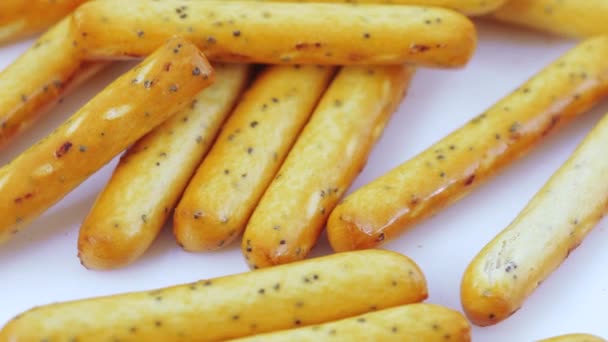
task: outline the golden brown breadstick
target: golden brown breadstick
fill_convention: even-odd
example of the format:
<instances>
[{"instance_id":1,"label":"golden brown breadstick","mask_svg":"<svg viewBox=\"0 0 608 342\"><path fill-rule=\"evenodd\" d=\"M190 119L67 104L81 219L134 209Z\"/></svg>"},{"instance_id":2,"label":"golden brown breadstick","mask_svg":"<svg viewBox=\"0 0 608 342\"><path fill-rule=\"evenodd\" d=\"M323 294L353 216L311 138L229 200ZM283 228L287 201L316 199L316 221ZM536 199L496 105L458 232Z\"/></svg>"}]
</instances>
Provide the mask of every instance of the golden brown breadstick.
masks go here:
<instances>
[{"instance_id":1,"label":"golden brown breadstick","mask_svg":"<svg viewBox=\"0 0 608 342\"><path fill-rule=\"evenodd\" d=\"M176 209L174 217L174 231L178 242L188 251L214 250L227 245L239 236L262 195L273 178L324 91L333 73L333 68L310 66L273 66L264 71L245 94L224 127L217 141L193 177Z\"/></svg>"},{"instance_id":2,"label":"golden brown breadstick","mask_svg":"<svg viewBox=\"0 0 608 342\"><path fill-rule=\"evenodd\" d=\"M21 0L2 0L0 3L0 44L5 43L25 37L43 31L58 22L64 17L71 13L76 7L87 0L31 0L27 1Z\"/></svg>"},{"instance_id":3,"label":"golden brown breadstick","mask_svg":"<svg viewBox=\"0 0 608 342\"><path fill-rule=\"evenodd\" d=\"M510 0L493 14L493 18L503 22L519 25L560 35L569 37L580 38L589 37L602 34L608 34L608 21L605 20L608 16L608 3L604 0L587 0L583 1L577 0Z\"/></svg>"},{"instance_id":4,"label":"golden brown breadstick","mask_svg":"<svg viewBox=\"0 0 608 342\"><path fill-rule=\"evenodd\" d=\"M413 5L439 7L449 8L470 16L476 16L489 13L495 10L505 3L506 0L487 0L483 1L475 0L270 0L268 1L318 2L343 3L368 4L384 4L407 5Z\"/></svg>"},{"instance_id":5,"label":"golden brown breadstick","mask_svg":"<svg viewBox=\"0 0 608 342\"><path fill-rule=\"evenodd\" d=\"M148 248L157 236L196 169L212 144L221 125L232 109L248 79L249 67L245 65L231 64L227 65L214 65L216 80L212 86L199 93L189 106L141 139L123 155L109 182L96 201L91 211L81 227L78 246L80 260L85 267L92 269L109 269L124 266L139 258Z\"/></svg>"},{"instance_id":6,"label":"golden brown breadstick","mask_svg":"<svg viewBox=\"0 0 608 342\"><path fill-rule=\"evenodd\" d=\"M469 324L461 313L438 305L428 304L409 304L362 315L324 324L247 337L232 341L247 342L271 342L275 341L308 342L341 341L345 342L356 341L378 341L389 342L418 341L431 342L438 341L467 342L471 340Z\"/></svg>"},{"instance_id":7,"label":"golden brown breadstick","mask_svg":"<svg viewBox=\"0 0 608 342\"><path fill-rule=\"evenodd\" d=\"M302 326L307 326L354 316L367 312L421 301L427 298L426 282L418 266L407 257L388 251L364 251L338 254L287 265L162 289L51 305L35 308L15 318L0 331L0 341L116 341L216 341Z\"/></svg>"},{"instance_id":8,"label":"golden brown breadstick","mask_svg":"<svg viewBox=\"0 0 608 342\"><path fill-rule=\"evenodd\" d=\"M401 64L405 62L434 67L460 67L467 63L475 49L476 35L474 26L469 19L458 13L447 9L409 6L374 5L356 6L351 4L287 3L273 3L245 1L197 1L171 0L164 1L136 0L127 1L107 0L84 4L75 12L74 17L82 38L81 42L89 58L112 58L141 56L147 54L169 35L179 33L196 43L211 60L234 62L309 64Z\"/></svg>"},{"instance_id":9,"label":"golden brown breadstick","mask_svg":"<svg viewBox=\"0 0 608 342\"><path fill-rule=\"evenodd\" d=\"M8 164L0 169L0 241L6 240L76 187L90 175L100 168L128 146L160 124L193 98L200 91L212 82L213 71L200 51L192 44L182 38L173 38L138 66L118 79L89 102L61 126Z\"/></svg>"},{"instance_id":10,"label":"golden brown breadstick","mask_svg":"<svg viewBox=\"0 0 608 342\"><path fill-rule=\"evenodd\" d=\"M391 115L400 104L414 71L411 67L398 66L380 67L353 67L344 67L330 86L274 179L264 194L248 223L242 243L243 252L250 266L254 268L271 266L304 259L315 244L329 214L362 169L375 142L380 136Z\"/></svg>"},{"instance_id":11,"label":"golden brown breadstick","mask_svg":"<svg viewBox=\"0 0 608 342\"><path fill-rule=\"evenodd\" d=\"M563 335L546 339L540 340L537 342L605 342L606 340L602 338L593 335L585 334L570 334L566 335Z\"/></svg>"},{"instance_id":12,"label":"golden brown breadstick","mask_svg":"<svg viewBox=\"0 0 608 342\"><path fill-rule=\"evenodd\" d=\"M569 159L551 178L535 196L512 223L483 248L481 252L474 258L464 274L461 287L461 300L466 313L473 323L484 326L495 324L507 318L522 306L526 299L563 261L581 242L608 210L608 158L602 158L608 142L608 115L592 130Z\"/></svg>"},{"instance_id":13,"label":"golden brown breadstick","mask_svg":"<svg viewBox=\"0 0 608 342\"><path fill-rule=\"evenodd\" d=\"M332 247L337 251L370 248L398 235L409 227L468 194L474 187L526 153L557 127L568 122L586 111L608 93L608 37L602 36L582 42L486 111L426 150L351 194L331 214L328 225L328 234Z\"/></svg>"},{"instance_id":14,"label":"golden brown breadstick","mask_svg":"<svg viewBox=\"0 0 608 342\"><path fill-rule=\"evenodd\" d=\"M73 86L96 73L106 63L96 62L81 62L79 49L74 44L72 33L71 19L66 19L57 24L46 33L28 50L12 64L0 73L0 138L0 149L12 139L32 125L32 123L62 95Z\"/></svg>"}]
</instances>

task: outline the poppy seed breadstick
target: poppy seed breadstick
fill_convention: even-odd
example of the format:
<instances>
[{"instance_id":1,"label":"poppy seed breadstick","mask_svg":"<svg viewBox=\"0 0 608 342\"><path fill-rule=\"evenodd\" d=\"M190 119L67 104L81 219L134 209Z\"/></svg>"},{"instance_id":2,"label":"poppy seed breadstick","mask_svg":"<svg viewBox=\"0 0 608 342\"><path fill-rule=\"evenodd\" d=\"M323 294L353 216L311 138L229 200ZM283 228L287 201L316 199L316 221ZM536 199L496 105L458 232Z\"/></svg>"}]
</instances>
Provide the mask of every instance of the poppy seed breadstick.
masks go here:
<instances>
[{"instance_id":1,"label":"poppy seed breadstick","mask_svg":"<svg viewBox=\"0 0 608 342\"><path fill-rule=\"evenodd\" d=\"M518 25L563 36L575 38L586 38L597 35L608 34L608 23L606 19L608 15L608 2L601 0L587 0L583 1L577 0L509 0L500 8L493 13L491 17L501 22Z\"/></svg>"},{"instance_id":2,"label":"poppy seed breadstick","mask_svg":"<svg viewBox=\"0 0 608 342\"><path fill-rule=\"evenodd\" d=\"M13 139L32 125L46 109L50 108L56 101L70 89L94 74L102 68L106 63L102 62L83 62L78 47L73 45L74 40L70 18L61 21L44 34L23 54L15 61L0 73L0 138L0 148L4 147Z\"/></svg>"},{"instance_id":3,"label":"poppy seed breadstick","mask_svg":"<svg viewBox=\"0 0 608 342\"><path fill-rule=\"evenodd\" d=\"M466 195L476 186L522 156L542 141L546 135L584 113L608 94L608 36L599 36L582 42L549 65L514 91L481 114L419 154L347 196L342 203L338 205L329 218L327 231L331 246L337 251L371 248L397 236L412 226Z\"/></svg>"},{"instance_id":4,"label":"poppy seed breadstick","mask_svg":"<svg viewBox=\"0 0 608 342\"><path fill-rule=\"evenodd\" d=\"M204 57L196 47L182 38L173 38L136 67L113 82L52 133L28 149L0 170L0 221L0 241L6 240L58 201L123 150L167 119L213 81L213 71Z\"/></svg>"},{"instance_id":5,"label":"poppy seed breadstick","mask_svg":"<svg viewBox=\"0 0 608 342\"><path fill-rule=\"evenodd\" d=\"M473 54L476 44L476 32L473 23L461 14L447 9L410 6L333 4L325 3L287 3L244 1L195 1L173 0L162 1L140 0L123 1L105 0L84 4L73 14L79 31L80 43L91 59L139 57L148 54L170 35L179 33L192 41L213 61L277 64L323 64L328 65L367 64L418 64L431 67L451 68L464 66Z\"/></svg>"},{"instance_id":6,"label":"poppy seed breadstick","mask_svg":"<svg viewBox=\"0 0 608 342\"><path fill-rule=\"evenodd\" d=\"M495 324L509 317L522 306L529 295L560 266L572 251L578 247L599 221L608 211L608 158L601 158L608 143L608 114L596 125L566 162L552 176L530 201L513 222L486 245L472 260L463 276L461 288L461 300L466 314L473 323L484 326Z\"/></svg>"},{"instance_id":7,"label":"poppy seed breadstick","mask_svg":"<svg viewBox=\"0 0 608 342\"><path fill-rule=\"evenodd\" d=\"M487 0L483 1L475 0L297 0L297 2L319 2L342 3L371 4L382 4L405 5L412 5L449 8L470 16L477 16L490 13L504 4L506 0ZM283 1L287 2L295 0L269 0L272 1Z\"/></svg>"},{"instance_id":8,"label":"poppy seed breadstick","mask_svg":"<svg viewBox=\"0 0 608 342\"><path fill-rule=\"evenodd\" d=\"M305 258L316 242L330 212L363 168L376 141L381 135L386 124L401 102L415 69L407 66L350 66L342 69L331 84L272 182L262 197L247 225L242 243L243 253L251 267L266 267L295 261Z\"/></svg>"},{"instance_id":9,"label":"poppy seed breadstick","mask_svg":"<svg viewBox=\"0 0 608 342\"><path fill-rule=\"evenodd\" d=\"M302 326L312 325L354 316L373 310L378 310L421 301L427 298L426 281L418 266L409 258L394 252L376 250L337 254L286 265L161 289L48 305L32 309L16 317L0 331L0 341L85 341L92 342L114 340L125 341L216 341Z\"/></svg>"},{"instance_id":10,"label":"poppy seed breadstick","mask_svg":"<svg viewBox=\"0 0 608 342\"><path fill-rule=\"evenodd\" d=\"M237 342L279 342L283 341L298 342L326 342L374 341L393 342L415 341L434 342L469 342L471 338L470 325L462 314L454 310L434 304L410 304L369 313L336 321L313 326L275 332L247 337L232 341Z\"/></svg>"},{"instance_id":11,"label":"poppy seed breadstick","mask_svg":"<svg viewBox=\"0 0 608 342\"><path fill-rule=\"evenodd\" d=\"M192 100L191 104L141 139L123 155L110 180L98 198L81 227L78 246L80 260L85 267L92 269L110 269L125 266L140 257L150 246L173 211L175 205L204 156L211 146L220 127L232 109L247 82L250 66L235 64L222 65L214 64L216 78L214 84L201 92Z\"/></svg>"},{"instance_id":12,"label":"poppy seed breadstick","mask_svg":"<svg viewBox=\"0 0 608 342\"><path fill-rule=\"evenodd\" d=\"M334 71L332 67L302 66L272 66L263 71L245 93L223 128L216 142L188 185L175 211L174 218L174 233L179 244L189 251L206 251L218 249L227 245L240 236L251 214L268 185L272 180L314 109L327 86Z\"/></svg>"}]
</instances>

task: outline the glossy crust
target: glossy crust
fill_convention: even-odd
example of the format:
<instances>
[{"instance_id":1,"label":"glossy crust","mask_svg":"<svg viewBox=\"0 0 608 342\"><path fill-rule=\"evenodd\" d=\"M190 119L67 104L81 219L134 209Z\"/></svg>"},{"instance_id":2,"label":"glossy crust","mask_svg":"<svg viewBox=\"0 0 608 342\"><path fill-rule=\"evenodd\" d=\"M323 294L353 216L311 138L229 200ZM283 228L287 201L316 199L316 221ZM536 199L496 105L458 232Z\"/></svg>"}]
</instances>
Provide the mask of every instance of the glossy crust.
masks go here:
<instances>
[{"instance_id":1,"label":"glossy crust","mask_svg":"<svg viewBox=\"0 0 608 342\"><path fill-rule=\"evenodd\" d=\"M411 63L434 67L461 67L467 63L475 49L476 43L475 27L469 19L459 13L446 9L409 6L376 5L356 6L351 4L275 3L244 1L194 1L172 0L160 2L148 0L107 0L84 4L75 12L74 17L82 39L81 43L90 58L120 58L146 55L169 35L179 33L195 42L211 60L234 62L344 65L349 64L394 64Z\"/></svg>"},{"instance_id":2,"label":"glossy crust","mask_svg":"<svg viewBox=\"0 0 608 342\"><path fill-rule=\"evenodd\" d=\"M471 328L468 322L461 313L438 305L430 304L411 304L383 310L324 324L247 337L232 341L247 342L271 342L275 341L306 342L341 341L346 342L357 341L410 342L416 341L435 342L467 342L471 340L470 332Z\"/></svg>"},{"instance_id":3,"label":"glossy crust","mask_svg":"<svg viewBox=\"0 0 608 342\"><path fill-rule=\"evenodd\" d=\"M25 53L0 73L0 138L0 149L32 125L40 115L70 89L100 70L107 63L95 62L82 62L79 49L74 44L73 32L70 19L65 19L58 23L33 44Z\"/></svg>"},{"instance_id":4,"label":"glossy crust","mask_svg":"<svg viewBox=\"0 0 608 342\"><path fill-rule=\"evenodd\" d=\"M383 4L406 5L413 5L437 7L443 7L458 11L469 16L477 16L493 12L498 8L504 4L507 0L486 0L482 1L478 0L299 0L296 2L319 2L342 3L369 4ZM287 2L292 0L268 0L271 1L283 1Z\"/></svg>"},{"instance_id":5,"label":"glossy crust","mask_svg":"<svg viewBox=\"0 0 608 342\"><path fill-rule=\"evenodd\" d=\"M496 19L503 22L518 25L568 37L579 38L589 37L608 33L608 2L601 0L587 0L583 1L577 0L508 0L506 4L496 11L492 16Z\"/></svg>"},{"instance_id":6,"label":"glossy crust","mask_svg":"<svg viewBox=\"0 0 608 342\"><path fill-rule=\"evenodd\" d=\"M486 111L426 150L351 194L331 214L328 225L328 234L332 247L337 251L371 248L402 233L413 225L466 195L476 186L522 156L541 142L546 135L585 112L608 94L608 37L598 37L582 42Z\"/></svg>"},{"instance_id":7,"label":"glossy crust","mask_svg":"<svg viewBox=\"0 0 608 342\"><path fill-rule=\"evenodd\" d=\"M2 0L0 3L0 44L6 43L29 36L47 29L69 14L78 6L88 0Z\"/></svg>"},{"instance_id":8,"label":"glossy crust","mask_svg":"<svg viewBox=\"0 0 608 342\"><path fill-rule=\"evenodd\" d=\"M364 251L338 254L303 262L162 289L46 306L33 309L15 318L0 331L0 341L98 341L174 341L178 340L215 341L331 321L353 316L367 312L421 301L427 298L426 282L418 266L407 257L388 251Z\"/></svg>"},{"instance_id":9,"label":"glossy crust","mask_svg":"<svg viewBox=\"0 0 608 342\"><path fill-rule=\"evenodd\" d=\"M78 246L80 260L85 267L92 269L110 269L124 266L134 261L144 253L152 243L171 214L178 200L201 161L213 143L221 125L232 109L247 82L250 68L245 65L232 64L228 65L214 65L216 80L212 86L199 93L192 101L190 105L141 139L123 155L109 182L101 193L81 227Z\"/></svg>"},{"instance_id":10,"label":"glossy crust","mask_svg":"<svg viewBox=\"0 0 608 342\"><path fill-rule=\"evenodd\" d=\"M602 158L608 142L608 115L591 131L569 159L550 179L509 226L488 243L473 260L465 272L461 287L461 300L466 313L473 323L480 325L491 325L504 320L521 307L526 299L563 261L583 240L608 210L608 158Z\"/></svg>"},{"instance_id":11,"label":"glossy crust","mask_svg":"<svg viewBox=\"0 0 608 342\"><path fill-rule=\"evenodd\" d=\"M274 179L260 201L247 225L242 244L243 254L252 268L265 267L292 262L305 258L316 243L330 213L365 165L370 152L391 116L401 102L414 72L413 68L404 66L376 67L363 67L354 66L343 68L330 86Z\"/></svg>"},{"instance_id":12,"label":"glossy crust","mask_svg":"<svg viewBox=\"0 0 608 342\"><path fill-rule=\"evenodd\" d=\"M563 335L536 341L539 342L605 342L606 340L602 338L593 335L585 334L569 334L567 335Z\"/></svg>"},{"instance_id":13,"label":"glossy crust","mask_svg":"<svg viewBox=\"0 0 608 342\"><path fill-rule=\"evenodd\" d=\"M246 92L223 128L220 135L188 186L176 209L174 217L174 232L179 244L189 251L201 251L216 250L229 244L240 236L252 212L282 163L326 88L333 73L333 68L312 66L276 66L267 68Z\"/></svg>"},{"instance_id":14,"label":"glossy crust","mask_svg":"<svg viewBox=\"0 0 608 342\"><path fill-rule=\"evenodd\" d=\"M171 116L178 109L189 102L195 95L212 82L212 69L198 49L184 39L176 38L168 42L138 66L119 78L89 102L55 131L24 152L10 163L0 169L0 241L5 240L22 229L29 222L41 214L123 150ZM197 75L192 74L194 70L198 70Z\"/></svg>"}]
</instances>

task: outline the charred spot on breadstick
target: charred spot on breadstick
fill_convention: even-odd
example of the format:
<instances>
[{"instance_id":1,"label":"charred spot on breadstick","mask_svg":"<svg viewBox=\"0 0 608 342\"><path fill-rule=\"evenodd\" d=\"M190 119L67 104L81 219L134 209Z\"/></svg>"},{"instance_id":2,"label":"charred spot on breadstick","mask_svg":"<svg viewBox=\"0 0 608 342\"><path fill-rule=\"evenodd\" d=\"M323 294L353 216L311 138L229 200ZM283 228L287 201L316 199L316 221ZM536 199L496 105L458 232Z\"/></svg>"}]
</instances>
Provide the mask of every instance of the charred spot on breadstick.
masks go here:
<instances>
[{"instance_id":1,"label":"charred spot on breadstick","mask_svg":"<svg viewBox=\"0 0 608 342\"><path fill-rule=\"evenodd\" d=\"M55 156L56 158L60 158L67 154L70 150L73 145L71 142L67 141L66 140L55 152Z\"/></svg>"}]
</instances>

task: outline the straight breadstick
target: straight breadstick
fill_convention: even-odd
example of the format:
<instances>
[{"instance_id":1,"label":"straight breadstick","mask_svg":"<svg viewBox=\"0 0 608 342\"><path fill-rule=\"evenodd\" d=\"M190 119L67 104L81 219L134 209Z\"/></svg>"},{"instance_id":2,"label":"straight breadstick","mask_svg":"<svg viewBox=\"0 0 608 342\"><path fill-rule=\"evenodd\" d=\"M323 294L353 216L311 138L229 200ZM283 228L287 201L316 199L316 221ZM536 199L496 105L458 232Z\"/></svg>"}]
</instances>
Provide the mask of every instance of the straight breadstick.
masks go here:
<instances>
[{"instance_id":1,"label":"straight breadstick","mask_svg":"<svg viewBox=\"0 0 608 342\"><path fill-rule=\"evenodd\" d=\"M567 335L563 335L550 338L541 340L537 342L606 342L606 340L602 338L593 335L585 334L569 334Z\"/></svg>"},{"instance_id":2,"label":"straight breadstick","mask_svg":"<svg viewBox=\"0 0 608 342\"><path fill-rule=\"evenodd\" d=\"M443 342L447 341L458 342L467 342L471 340L469 324L461 313L435 304L410 304L396 307L324 324L247 337L232 341L245 342L271 342L275 341L308 342L341 341L345 342L356 341L368 341L399 342L408 341Z\"/></svg>"},{"instance_id":3,"label":"straight breadstick","mask_svg":"<svg viewBox=\"0 0 608 342\"><path fill-rule=\"evenodd\" d=\"M175 211L174 220L174 231L178 242L188 251L214 250L227 245L239 236L262 195L271 181L326 88L333 73L333 68L310 66L274 66L265 70L245 94L224 127L220 136L192 179Z\"/></svg>"},{"instance_id":4,"label":"straight breadstick","mask_svg":"<svg viewBox=\"0 0 608 342\"><path fill-rule=\"evenodd\" d=\"M251 267L266 267L300 260L306 257L316 242L329 214L364 166L375 142L379 137L392 114L400 104L414 71L411 67L396 66L382 67L353 67L343 68L327 91L278 173L264 194L247 225L242 244L243 252Z\"/></svg>"},{"instance_id":5,"label":"straight breadstick","mask_svg":"<svg viewBox=\"0 0 608 342\"><path fill-rule=\"evenodd\" d=\"M27 1L19 0L2 0L0 3L0 44L6 43L38 33L50 27L72 12L77 6L88 0L31 0Z\"/></svg>"},{"instance_id":6,"label":"straight breadstick","mask_svg":"<svg viewBox=\"0 0 608 342\"><path fill-rule=\"evenodd\" d=\"M317 324L353 316L377 309L382 309L422 301L427 297L426 282L418 266L407 257L389 251L364 251L338 254L288 265L151 291L104 297L39 307L16 317L0 331L0 341L53 341L57 340L102 341L216 341L302 326Z\"/></svg>"},{"instance_id":7,"label":"straight breadstick","mask_svg":"<svg viewBox=\"0 0 608 342\"><path fill-rule=\"evenodd\" d=\"M108 184L95 202L94 206L81 227L78 246L80 260L85 267L92 269L109 269L124 266L139 258L149 247L160 231L202 159L211 146L221 125L232 109L248 79L249 67L245 65L230 64L232 65L215 65L216 81L212 86L199 93L189 106L137 142L121 159Z\"/></svg>"},{"instance_id":8,"label":"straight breadstick","mask_svg":"<svg viewBox=\"0 0 608 342\"><path fill-rule=\"evenodd\" d=\"M521 307L525 300L563 261L581 242L608 210L608 158L603 158L605 149L608 144L608 115L591 132L567 161L551 178L535 196L513 222L490 242L484 248L473 260L467 269L462 280L461 293L462 303L465 311L473 323L480 325L491 325L504 320Z\"/></svg>"},{"instance_id":9,"label":"straight breadstick","mask_svg":"<svg viewBox=\"0 0 608 342\"><path fill-rule=\"evenodd\" d=\"M308 64L401 64L405 62L434 67L459 67L466 64L475 49L476 37L474 25L464 15L445 9L408 6L374 5L356 6L351 4L285 3L274 3L247 1L196 1L170 0L165 1L137 0L128 1L107 0L84 4L73 14L81 36L81 41L89 58L115 58L147 55L169 35L179 33L192 40L212 60L234 62Z\"/></svg>"},{"instance_id":10,"label":"straight breadstick","mask_svg":"<svg viewBox=\"0 0 608 342\"><path fill-rule=\"evenodd\" d=\"M577 0L509 0L492 15L493 18L506 23L519 25L568 37L581 38L604 34L608 33L608 23L606 19L608 16L608 3L604 0L587 0L583 1Z\"/></svg>"},{"instance_id":11,"label":"straight breadstick","mask_svg":"<svg viewBox=\"0 0 608 342\"><path fill-rule=\"evenodd\" d=\"M128 146L160 124L201 90L212 82L212 69L196 47L182 38L175 38L168 42L138 66L118 79L89 102L61 126L1 169L0 171L0 241L6 240L76 187L90 175L100 168Z\"/></svg>"},{"instance_id":12,"label":"straight breadstick","mask_svg":"<svg viewBox=\"0 0 608 342\"><path fill-rule=\"evenodd\" d=\"M406 5L413 5L437 7L443 7L458 11L469 16L478 16L492 12L504 4L506 0L488 0L484 1L474 0L297 0L297 2L320 2L343 3L368 4L383 4ZM283 1L287 2L295 0L269 0L272 1Z\"/></svg>"},{"instance_id":13,"label":"straight breadstick","mask_svg":"<svg viewBox=\"0 0 608 342\"><path fill-rule=\"evenodd\" d=\"M398 235L413 225L466 195L477 185L526 153L557 127L570 121L589 109L608 93L608 37L591 38L579 44L489 109L415 157L361 188L346 198L331 214L328 226L328 234L332 247L337 251L370 248Z\"/></svg>"},{"instance_id":14,"label":"straight breadstick","mask_svg":"<svg viewBox=\"0 0 608 342\"><path fill-rule=\"evenodd\" d=\"M107 63L97 62L82 62L79 49L74 44L72 33L71 19L64 19L46 33L28 50L13 63L0 73L0 138L0 149L34 123L39 116L47 109L62 95L74 86L91 76L101 69Z\"/></svg>"}]
</instances>

